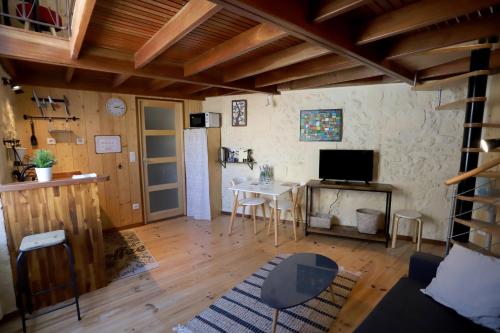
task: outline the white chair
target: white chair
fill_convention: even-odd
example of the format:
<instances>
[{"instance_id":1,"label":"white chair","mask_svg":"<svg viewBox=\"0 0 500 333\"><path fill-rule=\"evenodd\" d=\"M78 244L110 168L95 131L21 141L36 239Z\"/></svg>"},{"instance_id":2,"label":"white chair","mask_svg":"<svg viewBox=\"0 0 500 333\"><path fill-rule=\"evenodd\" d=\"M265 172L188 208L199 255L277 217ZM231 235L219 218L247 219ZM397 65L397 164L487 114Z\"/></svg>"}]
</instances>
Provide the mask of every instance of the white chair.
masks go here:
<instances>
[{"instance_id":1,"label":"white chair","mask_svg":"<svg viewBox=\"0 0 500 333\"><path fill-rule=\"evenodd\" d=\"M302 222L302 211L301 207L302 197L304 191L305 185L305 181L299 184L301 185L296 185L292 188L291 195L291 200L287 199L278 199L278 218L280 222L281 212L283 211L285 212L284 219L286 219L288 213L290 213L292 217L292 223L294 236L294 240L297 241L297 236L296 227L298 222ZM269 202L270 209L271 209L268 228L268 235L270 234L271 226L273 219L275 208L274 201Z\"/></svg>"},{"instance_id":2,"label":"white chair","mask_svg":"<svg viewBox=\"0 0 500 333\"><path fill-rule=\"evenodd\" d=\"M256 218L257 208L260 207L263 215L264 221L266 221L266 210L265 208L267 201L263 198L255 196L251 197L247 197L244 192L244 197L238 200L236 208L235 215L237 215L237 209L242 206L242 219L245 219L245 211L246 207L250 208L254 226L254 234L258 233L257 232ZM235 186L245 181L239 178L234 178L231 182L231 186ZM233 191L235 200L238 195L237 191ZM232 226L232 220L229 225Z\"/></svg>"},{"instance_id":3,"label":"white chair","mask_svg":"<svg viewBox=\"0 0 500 333\"><path fill-rule=\"evenodd\" d=\"M417 252L419 252L421 247L422 237L422 227L423 222L422 218L422 214L417 211L413 210L400 210L395 213L393 217L392 236L392 248L396 248L397 234L398 230L399 222L401 218L406 219L410 221L414 221L417 223L412 238L413 243L417 243Z\"/></svg>"}]
</instances>

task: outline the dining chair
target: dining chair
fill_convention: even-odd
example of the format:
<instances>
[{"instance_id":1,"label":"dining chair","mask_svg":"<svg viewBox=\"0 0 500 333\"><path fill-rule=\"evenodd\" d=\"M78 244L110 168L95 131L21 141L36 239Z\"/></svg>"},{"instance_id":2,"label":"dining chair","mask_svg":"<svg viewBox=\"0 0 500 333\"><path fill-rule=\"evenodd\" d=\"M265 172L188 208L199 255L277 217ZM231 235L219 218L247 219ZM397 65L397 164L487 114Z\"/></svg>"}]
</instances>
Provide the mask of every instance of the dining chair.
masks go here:
<instances>
[{"instance_id":1,"label":"dining chair","mask_svg":"<svg viewBox=\"0 0 500 333\"><path fill-rule=\"evenodd\" d=\"M292 223L294 236L294 240L297 241L297 233L296 231L297 223L302 222L302 210L301 208L302 198L305 186L305 182L301 182L299 185L295 185L292 189L291 194L291 199L278 199L278 222L280 222L281 216L281 212L285 212L283 218L286 219L288 212L292 217ZM275 209L275 205L272 200L269 204L271 210L270 215L268 229L268 235L270 234L271 226L273 219Z\"/></svg>"},{"instance_id":2,"label":"dining chair","mask_svg":"<svg viewBox=\"0 0 500 333\"><path fill-rule=\"evenodd\" d=\"M237 209L242 206L242 219L245 219L245 211L247 207L250 208L253 220L254 230L254 234L258 233L257 232L256 218L257 208L260 207L262 211L264 222L266 221L266 208L265 208L267 201L263 198L257 196L247 197L245 193L243 199L238 199L235 215L237 216ZM231 182L231 186L235 187L237 185L245 181L240 178L233 178ZM235 200L236 200L238 192L237 190L233 190Z\"/></svg>"}]
</instances>

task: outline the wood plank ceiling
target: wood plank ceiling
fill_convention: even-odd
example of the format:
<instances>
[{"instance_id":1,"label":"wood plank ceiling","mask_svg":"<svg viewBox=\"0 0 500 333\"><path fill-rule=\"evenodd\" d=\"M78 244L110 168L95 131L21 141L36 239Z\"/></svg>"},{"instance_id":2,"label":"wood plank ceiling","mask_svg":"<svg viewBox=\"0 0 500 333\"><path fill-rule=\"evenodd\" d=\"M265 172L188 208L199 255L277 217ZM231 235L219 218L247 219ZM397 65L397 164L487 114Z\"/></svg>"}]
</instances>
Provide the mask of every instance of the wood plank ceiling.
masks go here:
<instances>
[{"instance_id":1,"label":"wood plank ceiling","mask_svg":"<svg viewBox=\"0 0 500 333\"><path fill-rule=\"evenodd\" d=\"M283 1L252 0L75 0L71 39L0 25L0 61L18 83L183 98L202 99L212 96L249 92L278 93L283 90L395 82L411 84L418 81L445 77L466 72L471 49L480 41L500 35L500 0L322 0L314 1L292 0ZM490 66L500 68L500 53L494 50Z\"/></svg>"}]
</instances>

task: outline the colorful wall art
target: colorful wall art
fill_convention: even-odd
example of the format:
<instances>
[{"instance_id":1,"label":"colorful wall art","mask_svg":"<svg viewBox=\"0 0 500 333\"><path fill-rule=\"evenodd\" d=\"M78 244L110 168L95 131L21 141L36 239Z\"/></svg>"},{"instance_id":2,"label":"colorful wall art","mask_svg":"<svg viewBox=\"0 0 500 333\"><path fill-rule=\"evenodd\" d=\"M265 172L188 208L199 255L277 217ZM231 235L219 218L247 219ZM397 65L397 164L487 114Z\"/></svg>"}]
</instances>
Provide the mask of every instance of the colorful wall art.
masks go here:
<instances>
[{"instance_id":1,"label":"colorful wall art","mask_svg":"<svg viewBox=\"0 0 500 333\"><path fill-rule=\"evenodd\" d=\"M321 110L300 110L300 141L342 141L342 134L343 120L342 109L325 109Z\"/></svg>"}]
</instances>

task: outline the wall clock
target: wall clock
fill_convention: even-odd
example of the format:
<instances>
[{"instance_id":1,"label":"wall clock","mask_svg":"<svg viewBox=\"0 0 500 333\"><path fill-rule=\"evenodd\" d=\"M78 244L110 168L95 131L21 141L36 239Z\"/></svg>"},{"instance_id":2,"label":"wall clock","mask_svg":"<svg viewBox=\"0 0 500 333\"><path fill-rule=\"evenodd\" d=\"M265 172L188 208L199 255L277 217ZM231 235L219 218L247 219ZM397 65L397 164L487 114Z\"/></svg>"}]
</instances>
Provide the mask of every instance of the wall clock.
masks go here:
<instances>
[{"instance_id":1,"label":"wall clock","mask_svg":"<svg viewBox=\"0 0 500 333\"><path fill-rule=\"evenodd\" d=\"M117 117L122 116L125 114L126 110L126 105L125 101L120 98L110 98L106 103L106 110L113 116Z\"/></svg>"}]
</instances>

